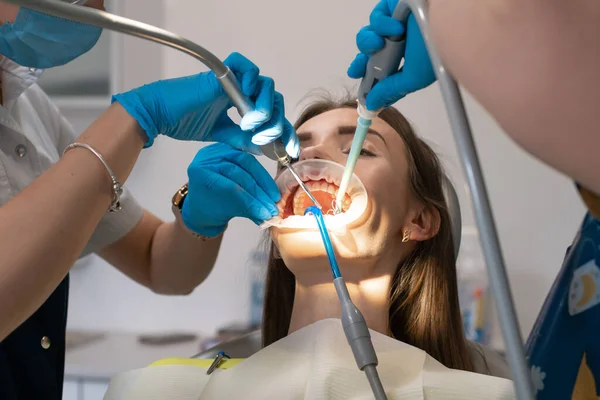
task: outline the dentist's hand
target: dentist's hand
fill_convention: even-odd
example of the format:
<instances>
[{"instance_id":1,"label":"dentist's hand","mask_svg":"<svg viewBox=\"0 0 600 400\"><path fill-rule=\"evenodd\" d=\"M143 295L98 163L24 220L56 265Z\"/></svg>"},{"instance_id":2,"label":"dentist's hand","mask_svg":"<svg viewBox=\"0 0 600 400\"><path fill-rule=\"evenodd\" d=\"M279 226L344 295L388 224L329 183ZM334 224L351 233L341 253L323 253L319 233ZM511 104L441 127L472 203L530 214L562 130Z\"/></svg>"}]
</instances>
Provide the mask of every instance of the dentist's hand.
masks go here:
<instances>
[{"instance_id":1,"label":"dentist's hand","mask_svg":"<svg viewBox=\"0 0 600 400\"><path fill-rule=\"evenodd\" d=\"M286 145L286 149L292 157L298 156L300 151L298 139L292 126L284 115L284 103L282 95L274 90L274 83L271 78L259 76L259 68L249 60L240 54L232 53L224 62L235 75L241 86L242 91L255 105L255 110L244 116L239 126L228 117L227 112L233 105L212 71L186 77L158 81L113 97L113 102L117 101L136 119L147 135L146 147L151 146L156 136L162 134L178 140L211 141L226 143L238 149L256 154L262 154L258 146L269 143L280 137Z\"/></svg>"},{"instance_id":2,"label":"dentist's hand","mask_svg":"<svg viewBox=\"0 0 600 400\"><path fill-rule=\"evenodd\" d=\"M377 83L369 93L366 100L368 109L374 111L384 107L388 107L407 95L430 85L436 80L432 65L421 33L417 22L411 12L406 27L406 44L404 64L400 71ZM382 49L384 45L383 37L388 36L401 35L405 30L404 25L391 17L391 16L399 0L381 0L373 10L370 16L370 24L359 31L356 40L360 52L350 66L348 70L349 77L356 79L364 77L370 54Z\"/></svg>"},{"instance_id":3,"label":"dentist's hand","mask_svg":"<svg viewBox=\"0 0 600 400\"><path fill-rule=\"evenodd\" d=\"M188 193L182 209L182 218L187 227L200 235L213 237L218 235L224 231L229 221L235 217L245 217L250 219L258 225L279 213L275 203L279 200L281 196L275 181L255 157L250 154L233 148L226 144L218 143L201 148L188 168Z\"/></svg>"}]
</instances>

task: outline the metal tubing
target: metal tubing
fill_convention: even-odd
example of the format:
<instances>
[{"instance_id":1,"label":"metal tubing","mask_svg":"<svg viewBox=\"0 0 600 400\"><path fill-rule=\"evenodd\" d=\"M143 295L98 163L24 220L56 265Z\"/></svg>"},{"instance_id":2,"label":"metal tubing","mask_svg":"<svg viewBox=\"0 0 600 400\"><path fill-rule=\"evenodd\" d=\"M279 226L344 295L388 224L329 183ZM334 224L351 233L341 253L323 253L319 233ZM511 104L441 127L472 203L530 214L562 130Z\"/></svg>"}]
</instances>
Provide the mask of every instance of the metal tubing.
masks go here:
<instances>
[{"instance_id":1,"label":"metal tubing","mask_svg":"<svg viewBox=\"0 0 600 400\"><path fill-rule=\"evenodd\" d=\"M0 0L4 2L28 8L40 12L62 18L74 20L83 23L130 35L165 45L183 52L197 59L213 71L241 116L254 109L249 99L241 91L233 73L213 54L201 46L189 40L165 30L137 21L92 8L79 6L72 2L57 0Z\"/></svg>"},{"instance_id":2,"label":"metal tubing","mask_svg":"<svg viewBox=\"0 0 600 400\"><path fill-rule=\"evenodd\" d=\"M535 392L524 352L523 344L502 253L486 188L462 97L456 82L444 66L435 45L429 35L428 13L426 0L403 0L410 8L417 20L428 50L440 87L465 174L470 190L481 244L490 277L490 283L495 300L509 363L518 398L522 400L533 400Z\"/></svg>"}]
</instances>

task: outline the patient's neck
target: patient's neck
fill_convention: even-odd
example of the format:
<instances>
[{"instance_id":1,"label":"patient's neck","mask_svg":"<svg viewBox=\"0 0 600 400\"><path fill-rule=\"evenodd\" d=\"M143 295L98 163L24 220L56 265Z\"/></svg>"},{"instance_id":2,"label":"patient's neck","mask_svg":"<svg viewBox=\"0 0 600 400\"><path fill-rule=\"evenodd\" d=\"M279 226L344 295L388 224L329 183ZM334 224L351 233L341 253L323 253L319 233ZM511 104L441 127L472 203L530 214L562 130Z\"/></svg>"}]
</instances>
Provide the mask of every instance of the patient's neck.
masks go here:
<instances>
[{"instance_id":1,"label":"patient's neck","mask_svg":"<svg viewBox=\"0 0 600 400\"><path fill-rule=\"evenodd\" d=\"M329 272L329 278L324 278L319 281L296 279L295 295L289 331L291 333L311 324L323 319L341 317L341 308L333 282L333 278ZM391 274L382 274L375 278L347 281L346 284L352 300L362 313L365 318L369 328L387 335L389 330L389 291L391 279Z\"/></svg>"}]
</instances>

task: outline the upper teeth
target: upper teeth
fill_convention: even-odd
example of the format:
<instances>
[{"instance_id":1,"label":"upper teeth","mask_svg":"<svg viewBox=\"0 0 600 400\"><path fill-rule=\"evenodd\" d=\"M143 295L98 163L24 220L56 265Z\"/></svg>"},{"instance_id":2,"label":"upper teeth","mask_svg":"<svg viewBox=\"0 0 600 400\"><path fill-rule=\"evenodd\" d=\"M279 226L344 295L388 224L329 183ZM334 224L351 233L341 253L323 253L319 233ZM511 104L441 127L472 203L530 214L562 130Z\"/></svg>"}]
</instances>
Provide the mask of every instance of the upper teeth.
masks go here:
<instances>
[{"instance_id":1,"label":"upper teeth","mask_svg":"<svg viewBox=\"0 0 600 400\"><path fill-rule=\"evenodd\" d=\"M338 188L334 184L322 181L309 181L304 183L311 192L316 192L318 191L330 193L334 200L338 190ZM303 215L305 206L306 194L301 190L297 190L293 198L293 213L296 215ZM343 201L342 208L345 212L350 207L351 201L350 196L346 194ZM288 200L288 196L282 196L279 206L281 210L285 209ZM327 209L334 208L334 204L322 204L320 205Z\"/></svg>"}]
</instances>

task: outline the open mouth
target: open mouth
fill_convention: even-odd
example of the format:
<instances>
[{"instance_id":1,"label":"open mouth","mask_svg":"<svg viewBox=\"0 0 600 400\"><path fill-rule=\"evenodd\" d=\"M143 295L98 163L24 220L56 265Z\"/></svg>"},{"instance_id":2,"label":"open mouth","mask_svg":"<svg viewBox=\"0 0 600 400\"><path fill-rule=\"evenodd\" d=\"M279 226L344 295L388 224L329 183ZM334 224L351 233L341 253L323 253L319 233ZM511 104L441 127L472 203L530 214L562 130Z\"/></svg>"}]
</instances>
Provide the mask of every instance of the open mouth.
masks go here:
<instances>
[{"instance_id":1,"label":"open mouth","mask_svg":"<svg viewBox=\"0 0 600 400\"><path fill-rule=\"evenodd\" d=\"M322 213L326 215L334 215L336 212L336 199L340 183L330 176L324 176L316 180L300 176L303 182L320 205ZM298 186L288 189L282 194L282 198L278 204L281 215L283 219L293 215L304 215L305 210L314 204L304 191ZM342 212L346 212L350 208L352 201L350 196L346 192L341 206Z\"/></svg>"},{"instance_id":2,"label":"open mouth","mask_svg":"<svg viewBox=\"0 0 600 400\"><path fill-rule=\"evenodd\" d=\"M342 212L336 212L336 198L344 171L344 167L332 161L319 159L300 161L294 165L294 169L320 205L328 230L343 233L349 224L359 219L367 209L367 194L364 186L356 175L352 176L342 202L341 207ZM282 196L278 203L279 215L263 223L260 227L264 229L271 227L297 229L319 230L314 217L304 215L306 209L313 205L312 201L300 187L294 177L288 170L284 170L275 180Z\"/></svg>"}]
</instances>

